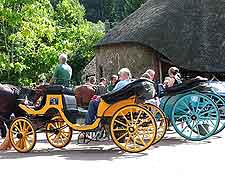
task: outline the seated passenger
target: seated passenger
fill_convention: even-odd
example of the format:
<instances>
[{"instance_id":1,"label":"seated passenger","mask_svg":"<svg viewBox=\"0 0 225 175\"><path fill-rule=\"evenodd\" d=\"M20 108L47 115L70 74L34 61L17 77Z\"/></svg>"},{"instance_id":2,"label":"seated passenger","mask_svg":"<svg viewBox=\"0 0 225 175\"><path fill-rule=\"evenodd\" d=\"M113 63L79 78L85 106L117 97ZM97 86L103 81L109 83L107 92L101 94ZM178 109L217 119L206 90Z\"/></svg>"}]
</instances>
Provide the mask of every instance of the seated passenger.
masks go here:
<instances>
[{"instance_id":1,"label":"seated passenger","mask_svg":"<svg viewBox=\"0 0 225 175\"><path fill-rule=\"evenodd\" d=\"M155 71L153 69L149 69L142 75L148 74L149 76L149 78L148 79L152 81L154 81L155 75Z\"/></svg>"},{"instance_id":2,"label":"seated passenger","mask_svg":"<svg viewBox=\"0 0 225 175\"><path fill-rule=\"evenodd\" d=\"M165 79L163 83L163 86L166 90L166 88L171 87L173 86L173 82L171 78L169 77L165 77Z\"/></svg>"},{"instance_id":3,"label":"seated passenger","mask_svg":"<svg viewBox=\"0 0 225 175\"><path fill-rule=\"evenodd\" d=\"M107 82L105 78L101 78L100 81L100 82L96 87L96 95L102 95L106 93L107 93L107 87L106 86Z\"/></svg>"},{"instance_id":4,"label":"seated passenger","mask_svg":"<svg viewBox=\"0 0 225 175\"><path fill-rule=\"evenodd\" d=\"M88 115L86 117L85 124L88 125L92 124L96 119L96 116L98 108L100 101L100 97L98 96L99 97L94 97L90 102L88 108ZM119 76L119 80L120 80L116 85L112 91L113 92L117 91L118 90L119 90L124 87L131 82L131 78L132 78L130 71L128 68L123 68L118 72Z\"/></svg>"},{"instance_id":5,"label":"seated passenger","mask_svg":"<svg viewBox=\"0 0 225 175\"><path fill-rule=\"evenodd\" d=\"M153 92L151 92L154 98L150 99L145 101L145 103L149 103L153 104L157 106L159 106L159 99L160 98L156 97L156 90L154 86L151 87L152 91ZM151 69L148 70L143 74L141 78L145 78L149 80L154 81L155 73L155 71Z\"/></svg>"},{"instance_id":6,"label":"seated passenger","mask_svg":"<svg viewBox=\"0 0 225 175\"><path fill-rule=\"evenodd\" d=\"M113 90L118 80L118 76L116 75L112 75L111 78L110 83L107 88L107 91L110 92Z\"/></svg>"},{"instance_id":7,"label":"seated passenger","mask_svg":"<svg viewBox=\"0 0 225 175\"><path fill-rule=\"evenodd\" d=\"M181 74L180 76L179 69L176 67L171 67L170 69L169 67L168 74L169 74L169 78L167 77L166 83L168 87L171 87L179 84L182 83L181 78Z\"/></svg>"}]
</instances>

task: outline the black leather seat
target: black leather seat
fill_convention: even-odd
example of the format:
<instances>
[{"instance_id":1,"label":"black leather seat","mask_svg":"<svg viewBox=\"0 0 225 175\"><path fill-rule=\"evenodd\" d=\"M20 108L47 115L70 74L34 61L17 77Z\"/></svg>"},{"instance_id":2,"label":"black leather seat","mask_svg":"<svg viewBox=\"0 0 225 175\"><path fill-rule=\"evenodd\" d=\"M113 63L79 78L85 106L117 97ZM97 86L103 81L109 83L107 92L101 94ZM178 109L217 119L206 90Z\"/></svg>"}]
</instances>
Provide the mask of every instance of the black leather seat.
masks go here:
<instances>
[{"instance_id":1,"label":"black leather seat","mask_svg":"<svg viewBox=\"0 0 225 175\"><path fill-rule=\"evenodd\" d=\"M53 86L48 86L46 87L47 91L47 94L61 94L70 95L74 95L74 92L72 88L65 87L61 85L51 85Z\"/></svg>"},{"instance_id":2,"label":"black leather seat","mask_svg":"<svg viewBox=\"0 0 225 175\"><path fill-rule=\"evenodd\" d=\"M118 101L127 99L131 97L132 96L141 97L146 95L149 91L149 84L153 85L155 83L146 79L137 79L139 80L134 80L130 83L121 89L117 91L108 93L106 94L101 96L101 97L106 103L111 104L118 102Z\"/></svg>"},{"instance_id":3,"label":"black leather seat","mask_svg":"<svg viewBox=\"0 0 225 175\"><path fill-rule=\"evenodd\" d=\"M206 88L205 83L208 81L206 80L202 80L197 78L193 78L195 79L188 80L178 85L176 85L172 87L166 89L164 95L171 95L176 94L183 93L193 90L201 90L205 88Z\"/></svg>"}]
</instances>

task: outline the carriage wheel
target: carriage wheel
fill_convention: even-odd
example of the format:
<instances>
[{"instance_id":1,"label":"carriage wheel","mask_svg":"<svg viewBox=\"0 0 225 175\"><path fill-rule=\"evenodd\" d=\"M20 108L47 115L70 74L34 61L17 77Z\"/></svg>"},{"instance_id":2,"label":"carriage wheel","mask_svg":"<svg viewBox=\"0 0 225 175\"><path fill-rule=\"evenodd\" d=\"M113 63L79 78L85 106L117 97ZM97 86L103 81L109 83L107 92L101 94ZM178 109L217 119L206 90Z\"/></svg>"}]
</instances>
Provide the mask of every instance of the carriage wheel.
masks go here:
<instances>
[{"instance_id":1,"label":"carriage wheel","mask_svg":"<svg viewBox=\"0 0 225 175\"><path fill-rule=\"evenodd\" d=\"M72 130L65 122L60 116L54 116L51 121L46 125L46 136L48 141L53 147L58 148L62 148L69 144L72 138Z\"/></svg>"},{"instance_id":2,"label":"carriage wheel","mask_svg":"<svg viewBox=\"0 0 225 175\"><path fill-rule=\"evenodd\" d=\"M216 105L210 98L205 95L198 93L194 93L196 94L189 94L185 95L178 100L177 101L174 106L172 110L172 124L177 133L188 140L197 141L203 140L213 135L217 128L218 127L220 118L218 109Z\"/></svg>"},{"instance_id":3,"label":"carriage wheel","mask_svg":"<svg viewBox=\"0 0 225 175\"><path fill-rule=\"evenodd\" d=\"M225 102L223 98L218 95L214 93L207 93L206 95L212 99L216 104L219 110L220 120L219 125L217 129L214 134L217 134L222 131L225 127Z\"/></svg>"},{"instance_id":4,"label":"carriage wheel","mask_svg":"<svg viewBox=\"0 0 225 175\"><path fill-rule=\"evenodd\" d=\"M157 126L157 133L156 138L153 144L156 144L157 143L163 138L166 133L168 126L168 121L163 111L155 105L148 103L144 104L143 106L146 108L152 113L155 118Z\"/></svg>"},{"instance_id":5,"label":"carriage wheel","mask_svg":"<svg viewBox=\"0 0 225 175\"><path fill-rule=\"evenodd\" d=\"M23 153L30 152L34 147L36 143L36 133L34 128L32 125L31 121L26 118L22 117L18 117L20 118L16 118L11 124L10 129L10 140L12 144L13 147L19 152Z\"/></svg>"},{"instance_id":6,"label":"carriage wheel","mask_svg":"<svg viewBox=\"0 0 225 175\"><path fill-rule=\"evenodd\" d=\"M154 118L152 114L147 110L143 107L135 105L131 105L122 108L117 111L113 117L112 120L110 128L111 136L115 144L120 148L125 151L135 153L143 151L147 149L151 146L155 139L157 131L156 123Z\"/></svg>"}]
</instances>

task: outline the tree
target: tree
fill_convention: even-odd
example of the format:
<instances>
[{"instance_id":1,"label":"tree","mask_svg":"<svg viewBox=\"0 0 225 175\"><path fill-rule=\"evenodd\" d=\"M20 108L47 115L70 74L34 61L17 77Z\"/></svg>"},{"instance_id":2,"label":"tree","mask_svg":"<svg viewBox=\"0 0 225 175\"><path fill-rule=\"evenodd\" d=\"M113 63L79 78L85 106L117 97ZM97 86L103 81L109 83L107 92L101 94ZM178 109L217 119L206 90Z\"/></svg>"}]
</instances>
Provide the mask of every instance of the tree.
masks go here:
<instances>
[{"instance_id":1,"label":"tree","mask_svg":"<svg viewBox=\"0 0 225 175\"><path fill-rule=\"evenodd\" d=\"M126 0L125 7L125 15L127 16L134 12L135 10L139 8L142 4L146 2L146 0Z\"/></svg>"},{"instance_id":2,"label":"tree","mask_svg":"<svg viewBox=\"0 0 225 175\"><path fill-rule=\"evenodd\" d=\"M95 24L87 21L84 17L85 15L85 9L79 4L78 0L26 0L9 0L5 1L1 0L0 3L1 14L0 19L1 28L0 35L0 76L1 80L5 79L5 81L16 84L29 85L37 80L41 75L49 79L52 75L53 70L58 61L58 55L63 52L67 53L70 59L69 60L75 69L73 76L77 81L79 79L78 74L85 65L94 55L94 46L99 39L104 35L104 27L102 23Z\"/></svg>"}]
</instances>

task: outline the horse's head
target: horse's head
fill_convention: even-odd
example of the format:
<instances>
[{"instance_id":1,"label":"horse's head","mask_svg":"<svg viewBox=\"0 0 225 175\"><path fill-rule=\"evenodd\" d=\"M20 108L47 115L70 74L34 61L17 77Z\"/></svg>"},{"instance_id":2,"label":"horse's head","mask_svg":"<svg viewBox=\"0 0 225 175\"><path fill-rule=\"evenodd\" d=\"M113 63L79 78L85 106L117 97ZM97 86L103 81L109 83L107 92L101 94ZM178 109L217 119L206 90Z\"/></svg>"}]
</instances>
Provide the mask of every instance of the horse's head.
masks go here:
<instances>
[{"instance_id":1,"label":"horse's head","mask_svg":"<svg viewBox=\"0 0 225 175\"><path fill-rule=\"evenodd\" d=\"M38 86L34 89L35 93L34 92L33 102L36 103L40 97L44 97L46 94L47 90L46 85L42 85Z\"/></svg>"},{"instance_id":2,"label":"horse's head","mask_svg":"<svg viewBox=\"0 0 225 175\"><path fill-rule=\"evenodd\" d=\"M20 88L19 97L19 99L26 99L34 104L35 104L40 97L45 95L46 89L47 88L43 85L39 86L34 89L32 88L22 87Z\"/></svg>"},{"instance_id":3,"label":"horse's head","mask_svg":"<svg viewBox=\"0 0 225 175\"><path fill-rule=\"evenodd\" d=\"M19 93L19 99L26 99L32 102L34 101L35 90L31 89L33 88L21 87Z\"/></svg>"}]
</instances>

